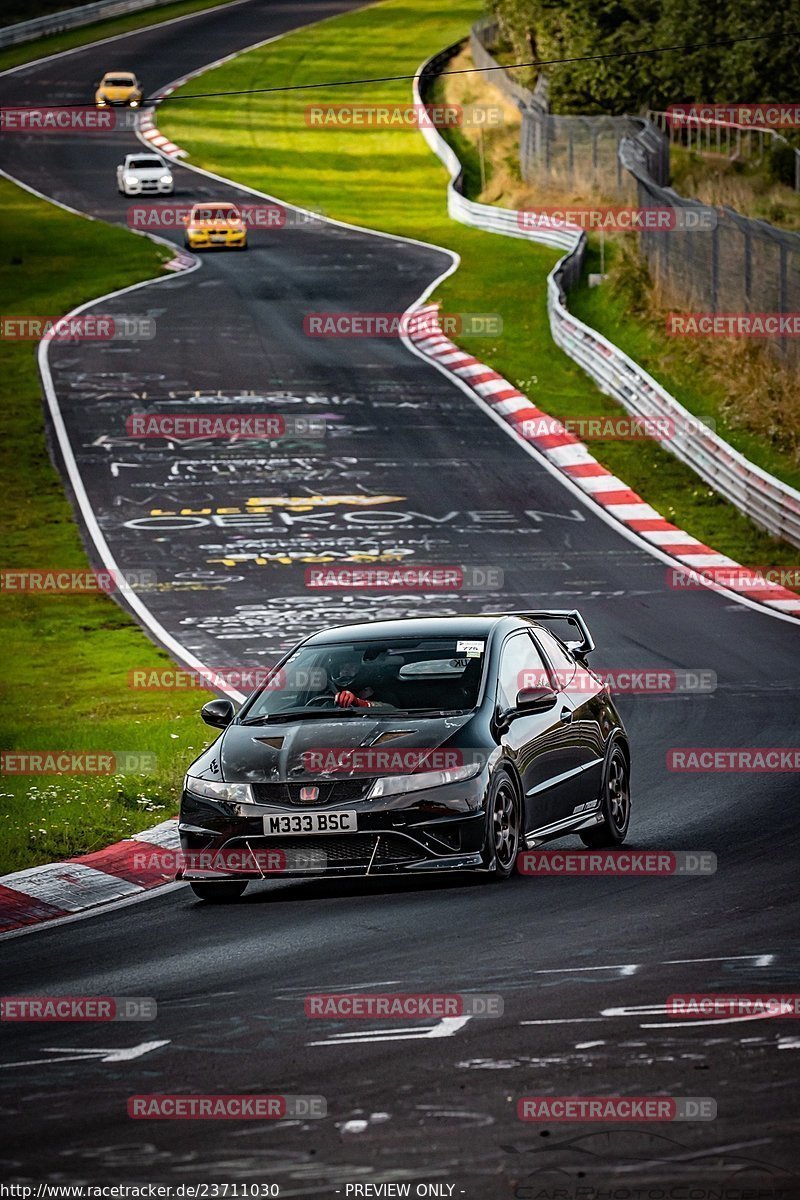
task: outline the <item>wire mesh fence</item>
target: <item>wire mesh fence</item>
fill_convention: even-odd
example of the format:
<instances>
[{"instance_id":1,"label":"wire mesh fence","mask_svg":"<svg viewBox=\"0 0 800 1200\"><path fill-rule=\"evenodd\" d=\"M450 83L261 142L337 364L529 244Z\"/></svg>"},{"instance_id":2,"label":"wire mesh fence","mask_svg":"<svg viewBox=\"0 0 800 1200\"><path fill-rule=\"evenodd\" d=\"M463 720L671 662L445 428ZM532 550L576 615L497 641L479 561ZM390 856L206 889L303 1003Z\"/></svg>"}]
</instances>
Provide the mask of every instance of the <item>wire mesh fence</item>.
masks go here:
<instances>
[{"instance_id":1,"label":"wire mesh fence","mask_svg":"<svg viewBox=\"0 0 800 1200\"><path fill-rule=\"evenodd\" d=\"M800 236L724 207L715 210L713 222L687 219L686 213L709 213L707 207L668 188L670 133L645 116L561 116L548 112L546 78L540 75L534 91L524 87L497 63L490 50L499 36L496 22L483 19L472 28L471 47L477 66L487 67L487 78L515 101L521 112L519 155L521 176L544 193L590 190L598 201L609 197L644 209L671 209L673 218L663 230L644 222L637 242L663 302L688 312L753 316L800 313ZM800 338L789 331L764 338L770 352L786 365L800 365ZM717 136L724 150L725 138L733 137L733 146L763 153L764 139L718 130L700 133L715 149Z\"/></svg>"}]
</instances>

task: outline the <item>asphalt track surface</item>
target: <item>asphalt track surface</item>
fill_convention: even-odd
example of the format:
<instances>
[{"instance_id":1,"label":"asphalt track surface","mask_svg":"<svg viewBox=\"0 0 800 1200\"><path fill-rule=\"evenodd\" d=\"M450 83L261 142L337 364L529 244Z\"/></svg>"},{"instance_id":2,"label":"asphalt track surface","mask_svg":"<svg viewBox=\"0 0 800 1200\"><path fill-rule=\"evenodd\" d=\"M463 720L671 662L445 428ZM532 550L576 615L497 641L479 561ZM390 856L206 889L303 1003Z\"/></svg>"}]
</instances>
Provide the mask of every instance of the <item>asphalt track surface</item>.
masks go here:
<instances>
[{"instance_id":1,"label":"asphalt track surface","mask_svg":"<svg viewBox=\"0 0 800 1200\"><path fill-rule=\"evenodd\" d=\"M119 565L156 569L160 585L142 598L164 627L207 664L254 666L319 624L385 614L578 605L596 634L598 667L706 668L718 674L715 693L622 698L634 754L633 847L714 851L718 874L698 879L515 879L499 887L472 880L263 884L234 907L203 907L184 888L4 942L4 993L156 996L158 1021L145 1024L3 1026L1 1069L5 1178L17 1182L275 1182L284 1196L344 1195L349 1184L432 1183L466 1197L737 1197L749 1185L764 1195L797 1196L797 1025L787 1019L680 1025L657 1011L671 993L798 990L797 787L791 774L674 774L665 767L670 746L790 746L797 740L797 626L704 591L673 591L664 564L609 527L446 379L393 340L319 341L302 335L302 314L323 310L402 311L449 265L444 253L322 224L256 233L249 253L205 257L201 269L99 305L97 311L155 316L158 336L148 342L54 346L53 379L84 483ZM150 91L214 58L349 5L254 2L128 36L113 47L91 48L0 77L1 103L80 101L107 64L136 65ZM412 551L410 562L492 564L505 572L503 591L466 598L313 595L304 587L304 556L333 548L340 554ZM115 193L114 166L137 142L122 134L88 140L21 138L5 145L4 170L57 200L122 224L129 202ZM125 438L124 417L143 406L157 411L250 410L326 415L331 431L322 444L292 448L134 443ZM660 1125L527 1125L514 1117L517 1097L538 1094L712 1096L719 1106L716 1121ZM463 1023L307 1020L302 997L325 990L500 993L504 1016ZM155 1092L324 1094L330 1115L323 1121L246 1122L130 1121L127 1096ZM292 508L284 498L318 491L329 496L397 497L372 506L345 499L327 510ZM238 194L178 168L178 196L194 199ZM152 516L184 508L202 512L191 524ZM268 558L289 549L291 566Z\"/></svg>"}]
</instances>

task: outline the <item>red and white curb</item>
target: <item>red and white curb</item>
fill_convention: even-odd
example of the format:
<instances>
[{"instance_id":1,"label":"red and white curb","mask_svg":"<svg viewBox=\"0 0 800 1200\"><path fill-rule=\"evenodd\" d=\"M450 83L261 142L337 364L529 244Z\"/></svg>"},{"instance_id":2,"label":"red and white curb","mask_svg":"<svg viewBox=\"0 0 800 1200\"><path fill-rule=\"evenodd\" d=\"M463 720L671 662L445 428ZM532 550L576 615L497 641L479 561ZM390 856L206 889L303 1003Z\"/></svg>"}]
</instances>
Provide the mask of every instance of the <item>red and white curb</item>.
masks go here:
<instances>
[{"instance_id":1,"label":"red and white curb","mask_svg":"<svg viewBox=\"0 0 800 1200\"><path fill-rule=\"evenodd\" d=\"M0 934L74 915L111 902L129 898L174 882L174 873L136 862L137 855L141 861L146 843L174 851L180 850L176 819L171 819L98 851L62 862L40 865L0 877Z\"/></svg>"},{"instance_id":2,"label":"red and white curb","mask_svg":"<svg viewBox=\"0 0 800 1200\"><path fill-rule=\"evenodd\" d=\"M724 567L724 589L787 614L800 616L800 595L777 584L770 583L755 571L718 552L669 522L617 477L595 459L588 448L555 419L534 405L529 398L498 373L458 347L441 332L432 331L439 305L431 304L409 313L408 336L417 351L468 387L521 437L545 456L548 461L618 521L664 553L672 556L681 567L698 573ZM529 434L524 430L529 421L547 429L546 433ZM728 582L729 575L734 576L734 582Z\"/></svg>"},{"instance_id":3,"label":"red and white curb","mask_svg":"<svg viewBox=\"0 0 800 1200\"><path fill-rule=\"evenodd\" d=\"M188 156L187 152L178 146L159 131L154 122L155 109L141 110L138 125L138 132L144 140L154 147L162 154L170 158L180 158ZM163 95L167 95L174 90L174 86L164 90Z\"/></svg>"}]
</instances>

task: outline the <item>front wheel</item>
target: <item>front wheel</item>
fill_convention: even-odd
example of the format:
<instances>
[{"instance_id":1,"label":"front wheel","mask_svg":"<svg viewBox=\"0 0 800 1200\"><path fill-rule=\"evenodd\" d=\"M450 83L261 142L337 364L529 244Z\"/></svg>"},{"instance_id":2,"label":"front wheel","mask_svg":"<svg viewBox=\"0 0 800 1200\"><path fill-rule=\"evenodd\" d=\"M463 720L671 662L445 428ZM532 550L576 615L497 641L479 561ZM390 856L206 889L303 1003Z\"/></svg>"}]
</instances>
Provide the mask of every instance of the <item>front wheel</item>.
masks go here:
<instances>
[{"instance_id":1,"label":"front wheel","mask_svg":"<svg viewBox=\"0 0 800 1200\"><path fill-rule=\"evenodd\" d=\"M618 745L613 748L609 761L604 784L600 810L603 820L601 824L581 832L580 836L585 846L592 848L609 848L621 845L626 838L630 819L631 800L630 795L630 773L627 759L621 747Z\"/></svg>"},{"instance_id":2,"label":"front wheel","mask_svg":"<svg viewBox=\"0 0 800 1200\"><path fill-rule=\"evenodd\" d=\"M247 886L247 881L225 880L227 881L190 883L191 891L201 900L211 903L228 903L238 900L243 894Z\"/></svg>"},{"instance_id":3,"label":"front wheel","mask_svg":"<svg viewBox=\"0 0 800 1200\"><path fill-rule=\"evenodd\" d=\"M487 809L486 832L483 853L484 864L491 872L489 878L498 881L505 880L513 874L519 849L521 825L520 806L517 790L511 777L501 769L495 773L490 782Z\"/></svg>"}]
</instances>

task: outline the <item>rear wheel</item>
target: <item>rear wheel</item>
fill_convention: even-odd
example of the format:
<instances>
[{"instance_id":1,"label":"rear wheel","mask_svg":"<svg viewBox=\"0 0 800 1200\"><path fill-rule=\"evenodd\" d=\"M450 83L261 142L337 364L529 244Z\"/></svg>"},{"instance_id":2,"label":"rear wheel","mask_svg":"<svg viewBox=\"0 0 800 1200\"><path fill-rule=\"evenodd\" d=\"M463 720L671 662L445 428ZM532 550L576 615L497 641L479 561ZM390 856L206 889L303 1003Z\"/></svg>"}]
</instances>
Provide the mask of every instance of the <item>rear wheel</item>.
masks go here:
<instances>
[{"instance_id":1,"label":"rear wheel","mask_svg":"<svg viewBox=\"0 0 800 1200\"><path fill-rule=\"evenodd\" d=\"M592 848L608 848L620 845L624 842L628 831L631 804L630 791L630 775L627 758L621 747L618 745L613 748L609 760L604 783L600 810L603 820L601 824L581 832L580 836L585 846Z\"/></svg>"},{"instance_id":2,"label":"rear wheel","mask_svg":"<svg viewBox=\"0 0 800 1200\"><path fill-rule=\"evenodd\" d=\"M243 894L247 886L247 881L226 880L218 882L203 882L190 884L191 889L198 898L209 903L229 903L238 900Z\"/></svg>"},{"instance_id":3,"label":"rear wheel","mask_svg":"<svg viewBox=\"0 0 800 1200\"><path fill-rule=\"evenodd\" d=\"M483 853L484 865L490 869L490 879L497 881L505 880L513 874L520 841L521 820L520 815L521 810L516 787L510 776L501 769L493 776L490 784L487 811L486 832Z\"/></svg>"}]
</instances>

